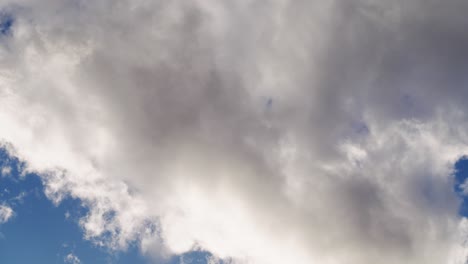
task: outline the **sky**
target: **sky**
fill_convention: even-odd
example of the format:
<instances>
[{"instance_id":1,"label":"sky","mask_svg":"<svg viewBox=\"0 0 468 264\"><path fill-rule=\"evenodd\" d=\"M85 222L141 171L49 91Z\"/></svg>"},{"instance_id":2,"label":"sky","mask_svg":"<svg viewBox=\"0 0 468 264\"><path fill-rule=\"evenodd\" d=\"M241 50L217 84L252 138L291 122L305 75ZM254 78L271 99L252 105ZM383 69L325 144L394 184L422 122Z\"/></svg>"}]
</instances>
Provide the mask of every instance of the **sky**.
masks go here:
<instances>
[{"instance_id":1,"label":"sky","mask_svg":"<svg viewBox=\"0 0 468 264\"><path fill-rule=\"evenodd\" d=\"M266 0L190 0L101 0L0 0L0 263L21 263L276 264L374 264L466 264L468 257L468 100L467 2L458 0Z\"/></svg>"},{"instance_id":2,"label":"sky","mask_svg":"<svg viewBox=\"0 0 468 264\"><path fill-rule=\"evenodd\" d=\"M67 264L90 263L102 264L115 263L122 263L146 264L155 263L149 258L141 254L135 244L130 245L127 249L120 251L112 251L104 247L94 244L90 241L83 239L83 233L79 226L79 219L87 214L87 208L82 206L79 200L70 198L63 201L59 204L54 204L45 196L43 191L44 187L39 176L34 174L22 174L24 164L14 157L10 156L5 149L0 149L0 163L2 168L9 168L2 170L0 178L0 199L2 207L0 207L0 260L2 264L43 263L63 263ZM207 252L199 249L183 254L170 256L164 259L159 259L157 263L172 264L207 264L212 256ZM8 208L13 211L8 217L4 216L2 208Z\"/></svg>"}]
</instances>

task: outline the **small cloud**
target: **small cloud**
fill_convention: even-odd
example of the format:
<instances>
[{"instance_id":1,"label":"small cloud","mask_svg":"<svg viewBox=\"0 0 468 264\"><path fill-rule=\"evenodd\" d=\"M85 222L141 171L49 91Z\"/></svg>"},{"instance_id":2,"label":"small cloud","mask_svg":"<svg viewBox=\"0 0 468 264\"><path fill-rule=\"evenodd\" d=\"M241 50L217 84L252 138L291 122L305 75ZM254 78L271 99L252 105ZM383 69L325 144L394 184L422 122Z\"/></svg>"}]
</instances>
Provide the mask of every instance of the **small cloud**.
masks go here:
<instances>
[{"instance_id":1,"label":"small cloud","mask_svg":"<svg viewBox=\"0 0 468 264\"><path fill-rule=\"evenodd\" d=\"M468 179L464 179L466 180L459 186L461 190L461 193L466 196L467 194L468 196Z\"/></svg>"},{"instance_id":2,"label":"small cloud","mask_svg":"<svg viewBox=\"0 0 468 264\"><path fill-rule=\"evenodd\" d=\"M22 204L24 201L24 199L27 195L28 194L24 191L20 193L16 196L10 199L11 202L16 204L17 203Z\"/></svg>"},{"instance_id":3,"label":"small cloud","mask_svg":"<svg viewBox=\"0 0 468 264\"><path fill-rule=\"evenodd\" d=\"M9 176L11 174L12 168L9 166L5 166L1 168L1 176Z\"/></svg>"},{"instance_id":4,"label":"small cloud","mask_svg":"<svg viewBox=\"0 0 468 264\"><path fill-rule=\"evenodd\" d=\"M64 263L69 264L80 264L81 262L79 258L75 255L73 253L69 253L64 259Z\"/></svg>"},{"instance_id":5,"label":"small cloud","mask_svg":"<svg viewBox=\"0 0 468 264\"><path fill-rule=\"evenodd\" d=\"M0 192L0 197L1 197L10 193L10 190L8 188L4 188L2 192Z\"/></svg>"},{"instance_id":6,"label":"small cloud","mask_svg":"<svg viewBox=\"0 0 468 264\"><path fill-rule=\"evenodd\" d=\"M12 208L6 205L0 205L0 224L6 223L14 214Z\"/></svg>"}]
</instances>

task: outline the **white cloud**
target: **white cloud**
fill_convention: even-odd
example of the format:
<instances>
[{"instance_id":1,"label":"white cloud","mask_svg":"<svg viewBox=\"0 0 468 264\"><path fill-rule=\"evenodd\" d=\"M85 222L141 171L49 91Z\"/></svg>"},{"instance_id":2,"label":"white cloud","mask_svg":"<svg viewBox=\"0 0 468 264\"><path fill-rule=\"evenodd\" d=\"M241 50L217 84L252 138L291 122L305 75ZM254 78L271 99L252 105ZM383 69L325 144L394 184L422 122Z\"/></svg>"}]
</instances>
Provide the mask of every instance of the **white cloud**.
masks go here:
<instances>
[{"instance_id":1,"label":"white cloud","mask_svg":"<svg viewBox=\"0 0 468 264\"><path fill-rule=\"evenodd\" d=\"M11 207L8 206L4 204L3 204L1 205L0 206L0 224L3 224L7 222L13 217L14 213L14 212Z\"/></svg>"},{"instance_id":2,"label":"white cloud","mask_svg":"<svg viewBox=\"0 0 468 264\"><path fill-rule=\"evenodd\" d=\"M11 171L11 167L9 166L5 166L1 168L1 173L0 175L2 176L6 176L10 175Z\"/></svg>"},{"instance_id":3,"label":"white cloud","mask_svg":"<svg viewBox=\"0 0 468 264\"><path fill-rule=\"evenodd\" d=\"M64 258L64 262L68 264L78 264L82 263L78 257L72 253L70 253Z\"/></svg>"},{"instance_id":4,"label":"white cloud","mask_svg":"<svg viewBox=\"0 0 468 264\"><path fill-rule=\"evenodd\" d=\"M17 195L9 199L14 203L18 203L21 204L23 203L25 198L27 195L28 194L24 191L21 192Z\"/></svg>"},{"instance_id":5,"label":"white cloud","mask_svg":"<svg viewBox=\"0 0 468 264\"><path fill-rule=\"evenodd\" d=\"M465 51L468 4L450 0L438 5L418 0L386 2L361 0L337 1L103 1L0 1L0 7L15 16L11 37L2 37L0 48L0 137L9 151L27 163L27 170L41 173L48 197L56 203L69 196L81 199L91 210L80 222L87 239L114 249L126 248L131 241L139 241L143 252L158 257L199 247L214 253L213 263L222 258L232 258L233 263L275 264L280 263L366 264L371 263L458 264L466 257L466 250L460 239L466 224L457 214L459 201L453 192L451 176L454 162L468 151L465 72L468 56ZM367 129L356 129L356 124Z\"/></svg>"}]
</instances>

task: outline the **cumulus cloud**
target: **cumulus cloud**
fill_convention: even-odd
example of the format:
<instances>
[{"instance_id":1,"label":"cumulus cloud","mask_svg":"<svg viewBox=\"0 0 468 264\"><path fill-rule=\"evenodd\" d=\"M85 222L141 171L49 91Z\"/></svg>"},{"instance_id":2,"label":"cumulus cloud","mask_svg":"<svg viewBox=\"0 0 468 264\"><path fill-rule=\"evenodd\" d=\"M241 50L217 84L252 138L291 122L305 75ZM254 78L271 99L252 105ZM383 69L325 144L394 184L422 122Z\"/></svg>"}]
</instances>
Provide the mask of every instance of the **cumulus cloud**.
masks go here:
<instances>
[{"instance_id":1,"label":"cumulus cloud","mask_svg":"<svg viewBox=\"0 0 468 264\"><path fill-rule=\"evenodd\" d=\"M136 240L143 252L158 257L199 248L213 252L213 263L228 258L235 263L277 264L282 263L366 264L371 263L465 263L466 249L462 242L467 230L466 220L456 214L459 201L453 192L453 164L467 152L468 130L466 75L468 54L465 50L468 5L460 1L384 1L362 0L298 1L205 1L60 1L0 0L0 8L13 19L8 35L0 36L0 138L10 153L26 162L26 170L41 174L47 196L57 204L66 197L79 198L91 210L80 222L87 239L114 249L123 249Z\"/></svg>"},{"instance_id":2,"label":"cumulus cloud","mask_svg":"<svg viewBox=\"0 0 468 264\"><path fill-rule=\"evenodd\" d=\"M64 259L64 262L68 264L80 264L81 262L79 258L75 255L73 253L69 253Z\"/></svg>"},{"instance_id":3,"label":"cumulus cloud","mask_svg":"<svg viewBox=\"0 0 468 264\"><path fill-rule=\"evenodd\" d=\"M14 213L14 212L11 207L8 206L4 204L3 204L1 205L0 206L0 224L3 224L7 222L13 217Z\"/></svg>"}]
</instances>

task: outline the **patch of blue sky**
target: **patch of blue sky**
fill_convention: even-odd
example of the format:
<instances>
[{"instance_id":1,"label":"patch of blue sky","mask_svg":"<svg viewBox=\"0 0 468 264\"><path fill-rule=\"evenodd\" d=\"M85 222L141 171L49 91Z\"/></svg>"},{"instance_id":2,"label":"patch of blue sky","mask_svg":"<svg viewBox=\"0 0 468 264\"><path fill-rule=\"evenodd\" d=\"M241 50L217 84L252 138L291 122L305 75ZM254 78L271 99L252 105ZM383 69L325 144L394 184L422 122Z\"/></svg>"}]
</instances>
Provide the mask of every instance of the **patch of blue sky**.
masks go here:
<instances>
[{"instance_id":1,"label":"patch of blue sky","mask_svg":"<svg viewBox=\"0 0 468 264\"><path fill-rule=\"evenodd\" d=\"M57 207L46 197L43 191L44 187L39 176L32 174L21 175L24 165L17 159L8 155L4 149L0 148L0 173L0 204L7 204L15 211L14 216L8 221L0 226L0 264L65 263L65 259L68 254L72 254L80 259L80 264L109 264L136 264L155 263L148 258L142 255L136 245L131 245L127 251L111 252L105 248L98 246L83 238L83 231L79 225L79 219L87 213L88 209L82 206L79 200L69 198L64 200ZM181 255L177 255L165 260L159 260L157 264L206 264L211 254L207 252L198 250Z\"/></svg>"},{"instance_id":2,"label":"patch of blue sky","mask_svg":"<svg viewBox=\"0 0 468 264\"><path fill-rule=\"evenodd\" d=\"M362 121L355 121L357 122L353 122L351 125L353 133L360 135L368 135L370 132L369 128L366 123L365 123Z\"/></svg>"},{"instance_id":3,"label":"patch of blue sky","mask_svg":"<svg viewBox=\"0 0 468 264\"><path fill-rule=\"evenodd\" d=\"M455 172L454 176L455 176L454 190L462 201L459 209L459 213L461 216L468 217L468 192L467 194L468 188L468 157L465 156L456 162L455 167Z\"/></svg>"},{"instance_id":4,"label":"patch of blue sky","mask_svg":"<svg viewBox=\"0 0 468 264\"><path fill-rule=\"evenodd\" d=\"M78 224L78 216L86 214L86 209L82 207L78 200L67 199L58 206L53 205L45 196L43 192L43 187L39 177L32 175L27 175L23 180L16 181L3 177L0 185L2 190L9 190L3 193L1 200L10 203L15 213L14 217L0 227L2 238L0 242L0 264L29 263L64 263L65 256L72 253L80 259L82 263L148 263L145 259L138 254L138 250L134 247L120 254L110 253L103 248L99 248L89 241L83 239L83 233ZM11 204L11 200L21 196L21 201ZM73 212L68 218L65 216Z\"/></svg>"},{"instance_id":5,"label":"patch of blue sky","mask_svg":"<svg viewBox=\"0 0 468 264\"><path fill-rule=\"evenodd\" d=\"M37 175L31 174L20 177L21 167L16 159L9 157L4 150L0 150L0 164L4 167L11 168L8 173L0 178L0 203L8 204L14 211L14 216L8 221L0 226L0 263L5 264L50 263L63 263L66 256L71 253L75 255L84 263L130 263L135 264L148 263L147 259L140 255L136 246L132 246L125 252L110 252L104 248L98 247L91 242L83 239L83 232L78 223L79 218L87 213L87 209L81 206L80 200L68 199L56 206L44 195L42 181Z\"/></svg>"},{"instance_id":6,"label":"patch of blue sky","mask_svg":"<svg viewBox=\"0 0 468 264\"><path fill-rule=\"evenodd\" d=\"M11 15L7 13L2 13L0 10L0 35L6 35L10 34L14 23L14 17Z\"/></svg>"}]
</instances>

